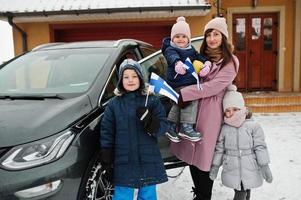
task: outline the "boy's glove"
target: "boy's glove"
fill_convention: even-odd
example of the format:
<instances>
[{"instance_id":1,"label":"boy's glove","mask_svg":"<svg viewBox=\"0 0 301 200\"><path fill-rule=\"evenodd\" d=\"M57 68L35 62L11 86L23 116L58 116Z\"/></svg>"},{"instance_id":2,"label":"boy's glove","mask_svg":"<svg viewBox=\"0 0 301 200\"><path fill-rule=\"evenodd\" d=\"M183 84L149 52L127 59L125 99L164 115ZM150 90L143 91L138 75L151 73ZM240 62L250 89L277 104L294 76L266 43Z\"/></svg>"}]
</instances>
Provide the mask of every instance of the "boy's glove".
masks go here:
<instances>
[{"instance_id":1,"label":"boy's glove","mask_svg":"<svg viewBox=\"0 0 301 200\"><path fill-rule=\"evenodd\" d=\"M105 171L104 176L107 180L111 182L113 177L113 166L114 154L112 149L107 149L103 148L102 150L101 148L101 154L100 159L102 166L104 170Z\"/></svg>"},{"instance_id":2,"label":"boy's glove","mask_svg":"<svg viewBox=\"0 0 301 200\"><path fill-rule=\"evenodd\" d=\"M200 71L199 74L200 77L204 77L207 76L210 71L212 63L211 65L211 62L207 61L206 61Z\"/></svg>"},{"instance_id":3,"label":"boy's glove","mask_svg":"<svg viewBox=\"0 0 301 200\"><path fill-rule=\"evenodd\" d=\"M219 169L220 168L216 166L212 166L209 174L209 178L212 180L215 180L218 174Z\"/></svg>"},{"instance_id":4,"label":"boy's glove","mask_svg":"<svg viewBox=\"0 0 301 200\"><path fill-rule=\"evenodd\" d=\"M175 71L177 74L184 75L186 72L186 68L184 66L185 64L183 62L179 61L177 63L176 61L175 67Z\"/></svg>"},{"instance_id":5,"label":"boy's glove","mask_svg":"<svg viewBox=\"0 0 301 200\"><path fill-rule=\"evenodd\" d=\"M158 131L160 127L160 123L159 121L151 112L147 107L138 107L136 111L138 117L140 121L144 123L144 127L149 134L153 135Z\"/></svg>"},{"instance_id":6,"label":"boy's glove","mask_svg":"<svg viewBox=\"0 0 301 200\"><path fill-rule=\"evenodd\" d=\"M261 171L263 178L267 181L265 182L271 183L273 181L273 177L270 169L268 165L263 165L265 166L261 166Z\"/></svg>"},{"instance_id":7,"label":"boy's glove","mask_svg":"<svg viewBox=\"0 0 301 200\"><path fill-rule=\"evenodd\" d=\"M190 105L191 102L190 101L184 102L182 97L181 93L179 93L178 104L178 106L182 109L186 108L189 104Z\"/></svg>"}]
</instances>

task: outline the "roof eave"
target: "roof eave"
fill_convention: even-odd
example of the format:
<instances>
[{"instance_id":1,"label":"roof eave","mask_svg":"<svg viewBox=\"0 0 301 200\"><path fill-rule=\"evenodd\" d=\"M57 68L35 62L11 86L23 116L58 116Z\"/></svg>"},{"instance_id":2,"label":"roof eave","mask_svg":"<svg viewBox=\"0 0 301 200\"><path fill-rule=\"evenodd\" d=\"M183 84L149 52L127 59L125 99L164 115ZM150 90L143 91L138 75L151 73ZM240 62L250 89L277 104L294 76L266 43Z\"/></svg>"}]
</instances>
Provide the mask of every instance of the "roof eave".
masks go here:
<instances>
[{"instance_id":1,"label":"roof eave","mask_svg":"<svg viewBox=\"0 0 301 200\"><path fill-rule=\"evenodd\" d=\"M73 21L96 20L106 20L129 19L133 19L138 18L142 19L153 18L165 18L179 16L181 15L186 16L205 16L210 12L211 6L210 4L206 5L182 6L155 7L141 7L121 8L99 9L75 10L46 11L26 12L10 12L0 13L0 19L6 20L8 16L13 17L14 22L18 23L25 22L43 22L66 21Z\"/></svg>"}]
</instances>

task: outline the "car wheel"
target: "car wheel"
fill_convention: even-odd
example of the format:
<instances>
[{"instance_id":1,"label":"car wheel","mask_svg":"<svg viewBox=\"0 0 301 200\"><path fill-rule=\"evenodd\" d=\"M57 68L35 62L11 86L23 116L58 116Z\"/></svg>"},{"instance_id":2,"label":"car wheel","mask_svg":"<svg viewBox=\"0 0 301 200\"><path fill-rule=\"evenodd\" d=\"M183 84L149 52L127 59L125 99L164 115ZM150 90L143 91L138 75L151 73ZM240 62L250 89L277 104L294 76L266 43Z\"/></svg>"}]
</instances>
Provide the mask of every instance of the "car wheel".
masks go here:
<instances>
[{"instance_id":1,"label":"car wheel","mask_svg":"<svg viewBox=\"0 0 301 200\"><path fill-rule=\"evenodd\" d=\"M97 157L93 163L89 168L88 173L86 173L85 184L82 184L82 194L80 199L87 200L112 200L113 192L114 189L112 184L105 178L104 174L104 170L100 162L100 159L98 155Z\"/></svg>"}]
</instances>

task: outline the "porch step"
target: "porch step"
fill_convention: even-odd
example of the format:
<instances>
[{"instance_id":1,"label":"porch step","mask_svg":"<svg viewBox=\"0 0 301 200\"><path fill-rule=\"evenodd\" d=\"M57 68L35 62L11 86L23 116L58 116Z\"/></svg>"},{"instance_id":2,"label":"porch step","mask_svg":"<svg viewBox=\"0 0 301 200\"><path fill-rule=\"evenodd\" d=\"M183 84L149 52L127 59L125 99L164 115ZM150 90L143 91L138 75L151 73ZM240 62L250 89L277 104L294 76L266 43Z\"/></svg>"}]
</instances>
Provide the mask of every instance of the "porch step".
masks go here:
<instances>
[{"instance_id":1,"label":"porch step","mask_svg":"<svg viewBox=\"0 0 301 200\"><path fill-rule=\"evenodd\" d=\"M246 103L246 106L250 108L254 113L263 113L282 112L301 112L301 93L288 93L280 92L282 93L276 92L253 92L251 93L243 93L244 98Z\"/></svg>"}]
</instances>

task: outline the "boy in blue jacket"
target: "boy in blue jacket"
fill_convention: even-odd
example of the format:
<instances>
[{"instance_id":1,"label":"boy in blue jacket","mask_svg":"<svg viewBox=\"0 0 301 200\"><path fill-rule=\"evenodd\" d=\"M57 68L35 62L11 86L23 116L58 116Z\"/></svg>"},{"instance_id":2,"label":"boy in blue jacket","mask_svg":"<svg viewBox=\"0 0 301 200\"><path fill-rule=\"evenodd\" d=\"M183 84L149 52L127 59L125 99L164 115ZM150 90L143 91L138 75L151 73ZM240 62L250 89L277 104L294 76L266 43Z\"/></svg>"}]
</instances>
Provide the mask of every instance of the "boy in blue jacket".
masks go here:
<instances>
[{"instance_id":1,"label":"boy in blue jacket","mask_svg":"<svg viewBox=\"0 0 301 200\"><path fill-rule=\"evenodd\" d=\"M167 83L173 88L177 91L186 86L190 85L197 84L196 78L191 74L186 72L184 61L189 57L192 61L196 60L200 61L204 64L202 68L198 73L200 77L204 77L208 74L210 70L211 64L206 58L198 54L190 42L191 35L189 26L186 22L184 17L178 17L177 22L173 26L171 32L171 37L163 39L162 50L163 54L166 59L168 64L167 73ZM179 136L186 139L193 141L198 141L202 139L201 133L193 129L196 122L198 102L194 101L184 108L182 108L178 105L174 104L171 109L168 116L168 120L170 124L169 128L166 134L171 141L176 142L180 142ZM177 131L178 125L180 122L180 129L179 134Z\"/></svg>"},{"instance_id":2,"label":"boy in blue jacket","mask_svg":"<svg viewBox=\"0 0 301 200\"><path fill-rule=\"evenodd\" d=\"M101 162L105 170L110 174L113 166L113 174L112 178L115 188L113 200L132 200L134 196L134 189L138 189L138 199L157 200L156 189L156 184L166 182L167 177L164 165L157 143L157 138L165 134L168 125L165 110L159 99L154 95L149 95L147 106L144 106L148 89L144 83L141 66L135 61L131 59L126 59L121 64L119 70L119 80L116 88L114 92L116 96L107 104L101 124L101 132L100 136L101 148Z\"/></svg>"}]
</instances>

